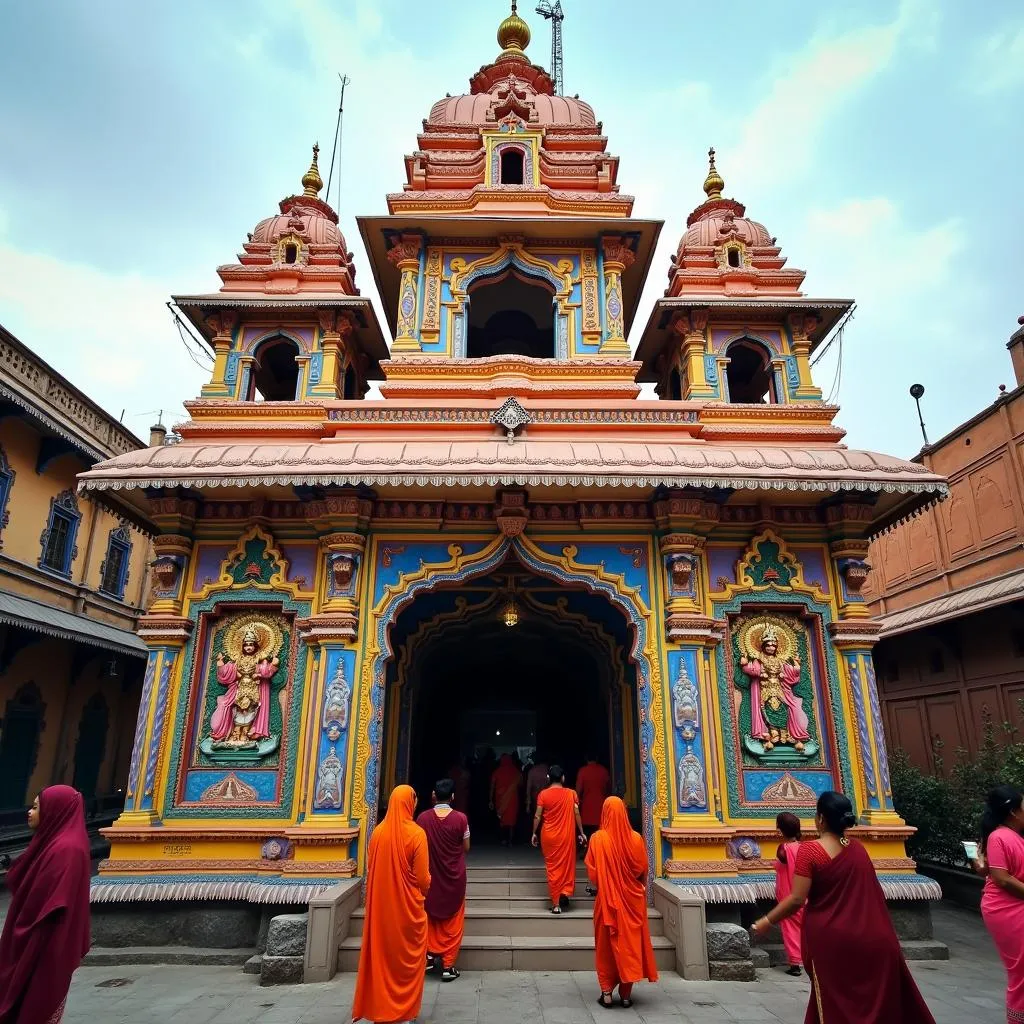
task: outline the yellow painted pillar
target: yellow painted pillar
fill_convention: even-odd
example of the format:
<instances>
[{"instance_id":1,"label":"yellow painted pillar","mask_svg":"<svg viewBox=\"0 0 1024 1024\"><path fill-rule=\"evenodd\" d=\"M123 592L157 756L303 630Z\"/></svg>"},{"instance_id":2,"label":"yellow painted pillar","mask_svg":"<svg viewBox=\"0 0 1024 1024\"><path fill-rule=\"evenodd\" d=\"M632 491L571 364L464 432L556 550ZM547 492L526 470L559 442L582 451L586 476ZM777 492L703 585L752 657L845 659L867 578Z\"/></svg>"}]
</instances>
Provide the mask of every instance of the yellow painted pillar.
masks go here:
<instances>
[{"instance_id":1,"label":"yellow painted pillar","mask_svg":"<svg viewBox=\"0 0 1024 1024\"><path fill-rule=\"evenodd\" d=\"M810 335L816 328L818 321L816 317L802 314L794 314L789 317L789 325L791 337L791 350L796 361L799 383L794 397L803 400L820 400L822 396L821 389L814 386L810 365L810 350L811 346Z\"/></svg>"},{"instance_id":2,"label":"yellow painted pillar","mask_svg":"<svg viewBox=\"0 0 1024 1024\"><path fill-rule=\"evenodd\" d=\"M635 261L635 254L626 239L620 236L610 236L602 239L604 280L604 294L606 325L605 337L599 351L603 355L610 355L628 358L630 353L625 337L624 326L624 308L621 276Z\"/></svg>"},{"instance_id":3,"label":"yellow painted pillar","mask_svg":"<svg viewBox=\"0 0 1024 1024\"><path fill-rule=\"evenodd\" d=\"M233 343L233 332L238 322L238 316L234 311L223 310L207 318L206 324L213 330L214 364L210 380L201 390L202 397L234 397L236 384L228 381L228 361Z\"/></svg>"},{"instance_id":4,"label":"yellow painted pillar","mask_svg":"<svg viewBox=\"0 0 1024 1024\"><path fill-rule=\"evenodd\" d=\"M392 348L392 353L417 353L422 350L417 333L417 315L419 306L418 287L418 275L423 242L421 235L405 234L388 250L387 259L400 270L399 296L396 338Z\"/></svg>"}]
</instances>

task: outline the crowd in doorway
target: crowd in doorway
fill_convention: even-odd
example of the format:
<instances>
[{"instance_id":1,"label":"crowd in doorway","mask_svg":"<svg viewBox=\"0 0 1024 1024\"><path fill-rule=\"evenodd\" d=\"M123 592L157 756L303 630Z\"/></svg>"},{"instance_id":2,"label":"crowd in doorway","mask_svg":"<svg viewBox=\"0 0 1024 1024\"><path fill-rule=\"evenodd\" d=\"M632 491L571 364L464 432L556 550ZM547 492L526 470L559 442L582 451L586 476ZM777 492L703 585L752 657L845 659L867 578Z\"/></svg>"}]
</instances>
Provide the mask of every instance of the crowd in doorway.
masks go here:
<instances>
[{"instance_id":1,"label":"crowd in doorway","mask_svg":"<svg viewBox=\"0 0 1024 1024\"><path fill-rule=\"evenodd\" d=\"M544 752L532 751L524 761L516 751L498 756L492 748L485 748L464 763L452 765L448 773L455 783L454 807L468 816L478 843L498 843L505 848L528 843L539 794L549 785L548 771L555 759L550 759ZM612 779L609 771L596 756L588 754L583 764L568 767L567 774L579 798L584 828L588 835L598 828L603 801L612 791Z\"/></svg>"}]
</instances>

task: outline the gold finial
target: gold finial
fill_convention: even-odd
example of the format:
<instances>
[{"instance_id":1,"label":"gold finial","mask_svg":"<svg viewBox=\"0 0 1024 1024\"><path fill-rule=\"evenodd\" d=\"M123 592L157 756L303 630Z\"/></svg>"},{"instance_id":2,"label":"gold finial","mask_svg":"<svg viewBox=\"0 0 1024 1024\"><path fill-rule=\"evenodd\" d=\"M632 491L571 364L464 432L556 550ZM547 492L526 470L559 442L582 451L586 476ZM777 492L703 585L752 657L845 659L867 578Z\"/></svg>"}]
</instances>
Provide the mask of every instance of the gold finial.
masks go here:
<instances>
[{"instance_id":1,"label":"gold finial","mask_svg":"<svg viewBox=\"0 0 1024 1024\"><path fill-rule=\"evenodd\" d=\"M319 149L318 143L313 145L313 158L310 166L306 173L302 177L301 182L304 187L304 195L315 198L323 187L323 183L317 164Z\"/></svg>"},{"instance_id":2,"label":"gold finial","mask_svg":"<svg viewBox=\"0 0 1024 1024\"><path fill-rule=\"evenodd\" d=\"M500 24L497 34L498 42L504 53L522 53L530 43L531 33L528 24L517 14L517 0L512 0L511 7L511 14Z\"/></svg>"},{"instance_id":3,"label":"gold finial","mask_svg":"<svg viewBox=\"0 0 1024 1024\"><path fill-rule=\"evenodd\" d=\"M715 151L713 147L708 150L709 162L709 171L704 183L703 189L707 196L708 200L714 200L721 199L725 183L723 179L717 170L715 163Z\"/></svg>"}]
</instances>

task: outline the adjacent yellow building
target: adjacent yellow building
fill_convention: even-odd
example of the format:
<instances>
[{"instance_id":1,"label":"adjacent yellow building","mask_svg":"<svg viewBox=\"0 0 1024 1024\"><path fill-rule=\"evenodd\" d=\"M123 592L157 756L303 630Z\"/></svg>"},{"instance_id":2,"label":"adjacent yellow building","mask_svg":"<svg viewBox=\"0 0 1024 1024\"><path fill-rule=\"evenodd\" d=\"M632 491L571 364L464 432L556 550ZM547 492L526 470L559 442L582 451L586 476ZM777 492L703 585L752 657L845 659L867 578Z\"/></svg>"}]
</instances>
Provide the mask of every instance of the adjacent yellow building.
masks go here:
<instances>
[{"instance_id":1,"label":"adjacent yellow building","mask_svg":"<svg viewBox=\"0 0 1024 1024\"><path fill-rule=\"evenodd\" d=\"M127 775L147 649L133 632L145 598L149 540L126 521L76 493L76 474L110 457L146 446L0 325L0 817L18 818L36 793L50 784L70 783L83 792L92 813L119 804Z\"/></svg>"}]
</instances>

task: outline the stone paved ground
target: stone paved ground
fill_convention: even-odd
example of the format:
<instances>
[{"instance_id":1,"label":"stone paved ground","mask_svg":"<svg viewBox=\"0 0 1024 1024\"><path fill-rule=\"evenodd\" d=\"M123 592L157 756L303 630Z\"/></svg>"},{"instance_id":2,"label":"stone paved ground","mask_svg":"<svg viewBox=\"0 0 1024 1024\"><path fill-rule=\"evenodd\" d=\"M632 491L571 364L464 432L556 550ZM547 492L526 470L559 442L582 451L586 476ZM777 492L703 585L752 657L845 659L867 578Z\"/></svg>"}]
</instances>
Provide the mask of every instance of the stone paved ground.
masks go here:
<instances>
[{"instance_id":1,"label":"stone paved ground","mask_svg":"<svg viewBox=\"0 0 1024 1024\"><path fill-rule=\"evenodd\" d=\"M354 978L342 975L328 984L260 989L256 979L235 968L115 968L82 968L76 975L64 1020L69 1024L348 1024ZM456 984L428 983L420 1024L590 1024L609 1019L596 1005L597 987L593 974L507 973L465 974ZM639 986L633 1010L617 1010L614 1022L643 1021L647 1024L698 1024L727 1021L802 1024L809 984L774 970L760 972L757 983L693 983L668 975L655 986ZM944 906L936 908L936 935L951 946L952 961L916 964L912 967L938 1024L1000 1024L1005 1020L1003 971L979 916ZM104 987L105 983L120 979L131 983Z\"/></svg>"}]
</instances>

